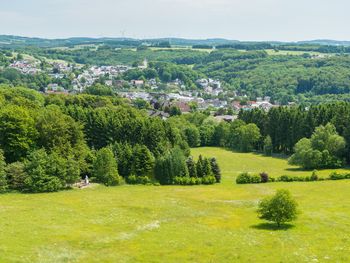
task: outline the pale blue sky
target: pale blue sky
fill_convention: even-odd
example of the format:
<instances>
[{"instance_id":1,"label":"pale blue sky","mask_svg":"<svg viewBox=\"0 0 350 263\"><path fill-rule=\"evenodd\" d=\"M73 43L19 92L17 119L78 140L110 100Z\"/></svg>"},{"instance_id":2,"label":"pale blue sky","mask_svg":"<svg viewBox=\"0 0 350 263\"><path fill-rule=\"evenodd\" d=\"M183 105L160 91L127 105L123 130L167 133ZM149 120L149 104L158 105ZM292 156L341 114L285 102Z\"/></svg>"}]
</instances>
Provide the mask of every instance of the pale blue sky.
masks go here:
<instances>
[{"instance_id":1,"label":"pale blue sky","mask_svg":"<svg viewBox=\"0 0 350 263\"><path fill-rule=\"evenodd\" d=\"M312 39L325 39L350 40L350 17L348 13L350 9L350 0L212 0L0 0L0 34L7 34L55 38L78 36L100 37L105 36L115 37L124 36L139 38L174 37L197 38L210 38L219 37L242 40L271 40L292 41Z\"/></svg>"}]
</instances>

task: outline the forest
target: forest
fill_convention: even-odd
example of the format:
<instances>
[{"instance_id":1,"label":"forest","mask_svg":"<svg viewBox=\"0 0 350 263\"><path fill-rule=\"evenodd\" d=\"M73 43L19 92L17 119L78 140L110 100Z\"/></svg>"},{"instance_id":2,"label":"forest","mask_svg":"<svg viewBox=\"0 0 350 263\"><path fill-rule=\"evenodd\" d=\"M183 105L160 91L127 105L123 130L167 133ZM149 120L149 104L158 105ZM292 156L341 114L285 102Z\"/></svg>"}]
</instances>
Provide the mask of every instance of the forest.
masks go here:
<instances>
[{"instance_id":1,"label":"forest","mask_svg":"<svg viewBox=\"0 0 350 263\"><path fill-rule=\"evenodd\" d=\"M154 183L169 184L211 184L220 182L220 170L215 159L211 158L200 158L195 162L190 155L190 149L183 135L175 125L157 118L151 118L143 111L135 109L121 99L114 96L107 97L84 94L71 96L61 95L55 95L45 96L35 91L25 88L13 88L6 86L0 86L0 191L15 190L26 192L49 192L68 188L88 175L93 181L109 186L119 184L123 181L133 184L137 183L148 184Z\"/></svg>"},{"instance_id":2,"label":"forest","mask_svg":"<svg viewBox=\"0 0 350 263\"><path fill-rule=\"evenodd\" d=\"M300 106L274 108L267 112L258 109L252 110L243 110L238 114L238 119L230 123L224 122L219 123L213 118L201 113L195 113L172 117L168 121L179 127L188 144L192 147L207 146L217 146L241 152L259 152L269 156L274 155L291 156L290 163L306 169L338 168L350 163L350 102L337 102L335 103L324 103L307 108Z\"/></svg>"}]
</instances>

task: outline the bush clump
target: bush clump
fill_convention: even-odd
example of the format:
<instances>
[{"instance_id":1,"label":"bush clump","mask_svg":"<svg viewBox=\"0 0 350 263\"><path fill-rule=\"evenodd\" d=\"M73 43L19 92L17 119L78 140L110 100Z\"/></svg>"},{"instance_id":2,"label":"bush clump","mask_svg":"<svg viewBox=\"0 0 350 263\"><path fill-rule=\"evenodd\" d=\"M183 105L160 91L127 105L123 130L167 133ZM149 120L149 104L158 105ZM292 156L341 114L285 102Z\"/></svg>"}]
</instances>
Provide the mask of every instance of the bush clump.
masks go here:
<instances>
[{"instance_id":1,"label":"bush clump","mask_svg":"<svg viewBox=\"0 0 350 263\"><path fill-rule=\"evenodd\" d=\"M260 172L260 177L261 183L265 183L269 182L269 177L267 173L266 172L262 172L261 174Z\"/></svg>"},{"instance_id":2,"label":"bush clump","mask_svg":"<svg viewBox=\"0 0 350 263\"><path fill-rule=\"evenodd\" d=\"M317 170L314 170L312 173L311 178L310 176L310 181L318 181L319 179L318 175L317 174Z\"/></svg>"},{"instance_id":3,"label":"bush clump","mask_svg":"<svg viewBox=\"0 0 350 263\"><path fill-rule=\"evenodd\" d=\"M336 172L332 172L329 176L329 180L342 180L350 178L350 174L340 174Z\"/></svg>"},{"instance_id":4,"label":"bush clump","mask_svg":"<svg viewBox=\"0 0 350 263\"><path fill-rule=\"evenodd\" d=\"M202 184L210 185L211 184L215 184L217 181L215 176L206 176L202 178Z\"/></svg>"},{"instance_id":5,"label":"bush clump","mask_svg":"<svg viewBox=\"0 0 350 263\"><path fill-rule=\"evenodd\" d=\"M237 178L236 179L236 183L239 184L249 184L250 182L250 177L249 173L245 172L240 174L239 174Z\"/></svg>"},{"instance_id":6,"label":"bush clump","mask_svg":"<svg viewBox=\"0 0 350 263\"><path fill-rule=\"evenodd\" d=\"M261 183L261 177L258 175L252 175L247 172L243 172L245 173L241 173L236 179L236 183L239 184L254 184Z\"/></svg>"},{"instance_id":7,"label":"bush clump","mask_svg":"<svg viewBox=\"0 0 350 263\"><path fill-rule=\"evenodd\" d=\"M216 180L215 176L206 176L202 178L196 177L188 177L178 176L174 178L173 184L176 185L197 185L204 184L208 185L217 183L216 182Z\"/></svg>"},{"instance_id":8,"label":"bush clump","mask_svg":"<svg viewBox=\"0 0 350 263\"><path fill-rule=\"evenodd\" d=\"M131 175L127 177L126 180L127 183L130 184L136 185L137 184L143 184L141 185L151 184L152 182L150 178L146 176L141 176Z\"/></svg>"},{"instance_id":9,"label":"bush clump","mask_svg":"<svg viewBox=\"0 0 350 263\"><path fill-rule=\"evenodd\" d=\"M246 172L240 174L236 179L236 183L239 184L254 184L258 183L277 182L311 182L329 180L341 180L350 179L350 173L346 174L342 174L338 173L335 171L330 174L327 178L320 178L317 173L317 170L314 170L310 176L301 177L299 176L283 175L276 178L269 177L267 173L263 172L258 175L252 175Z\"/></svg>"}]
</instances>

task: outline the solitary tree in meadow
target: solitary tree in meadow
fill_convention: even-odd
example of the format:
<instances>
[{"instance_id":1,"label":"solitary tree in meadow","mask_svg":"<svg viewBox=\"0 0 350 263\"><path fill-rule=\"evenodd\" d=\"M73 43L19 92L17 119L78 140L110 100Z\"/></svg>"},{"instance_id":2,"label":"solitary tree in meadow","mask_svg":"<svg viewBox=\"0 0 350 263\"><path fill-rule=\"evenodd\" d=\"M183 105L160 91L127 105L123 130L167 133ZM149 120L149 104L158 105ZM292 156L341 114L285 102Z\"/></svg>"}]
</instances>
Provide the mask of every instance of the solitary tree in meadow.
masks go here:
<instances>
[{"instance_id":1,"label":"solitary tree in meadow","mask_svg":"<svg viewBox=\"0 0 350 263\"><path fill-rule=\"evenodd\" d=\"M297 217L297 204L296 202L288 190L278 190L274 196L263 199L259 204L258 213L260 219L263 219L277 223L277 225L279 228L281 224L295 220Z\"/></svg>"}]
</instances>

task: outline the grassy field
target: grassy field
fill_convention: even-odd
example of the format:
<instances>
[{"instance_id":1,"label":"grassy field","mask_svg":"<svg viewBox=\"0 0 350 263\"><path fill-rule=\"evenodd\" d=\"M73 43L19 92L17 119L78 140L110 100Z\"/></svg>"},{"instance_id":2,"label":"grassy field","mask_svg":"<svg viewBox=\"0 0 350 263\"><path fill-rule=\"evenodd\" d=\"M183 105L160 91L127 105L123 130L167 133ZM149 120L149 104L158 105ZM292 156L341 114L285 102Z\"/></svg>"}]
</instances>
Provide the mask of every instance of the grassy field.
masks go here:
<instances>
[{"instance_id":1,"label":"grassy field","mask_svg":"<svg viewBox=\"0 0 350 263\"><path fill-rule=\"evenodd\" d=\"M285 160L262 157L254 154L239 154L215 148L201 148L192 150L194 155L202 154L217 157L222 169L224 179L222 184L210 186L123 186L107 188L102 186L49 194L8 194L0 196L0 262L298 262L350 262L350 250L350 181L330 181L303 183L277 183L254 185L237 185L232 182L235 176L240 170L265 171L277 176L282 171L289 171ZM278 230L272 225L257 219L256 212L257 203L263 197L272 193L279 188L289 189L298 201L302 213L296 222Z\"/></svg>"},{"instance_id":2,"label":"grassy field","mask_svg":"<svg viewBox=\"0 0 350 263\"><path fill-rule=\"evenodd\" d=\"M289 165L286 158L268 157L259 154L251 153L237 153L217 148L209 148L198 148L192 149L192 153L196 158L200 154L209 157L216 157L220 162L221 167L225 172L224 180L229 180L232 182L239 173L248 172L258 174L262 172L267 172L271 177L275 177L283 175L301 176L311 176L312 171L305 171L296 166ZM316 172L321 177L328 177L335 169L326 169ZM336 171L340 173L350 173L350 169L337 169Z\"/></svg>"}]
</instances>

